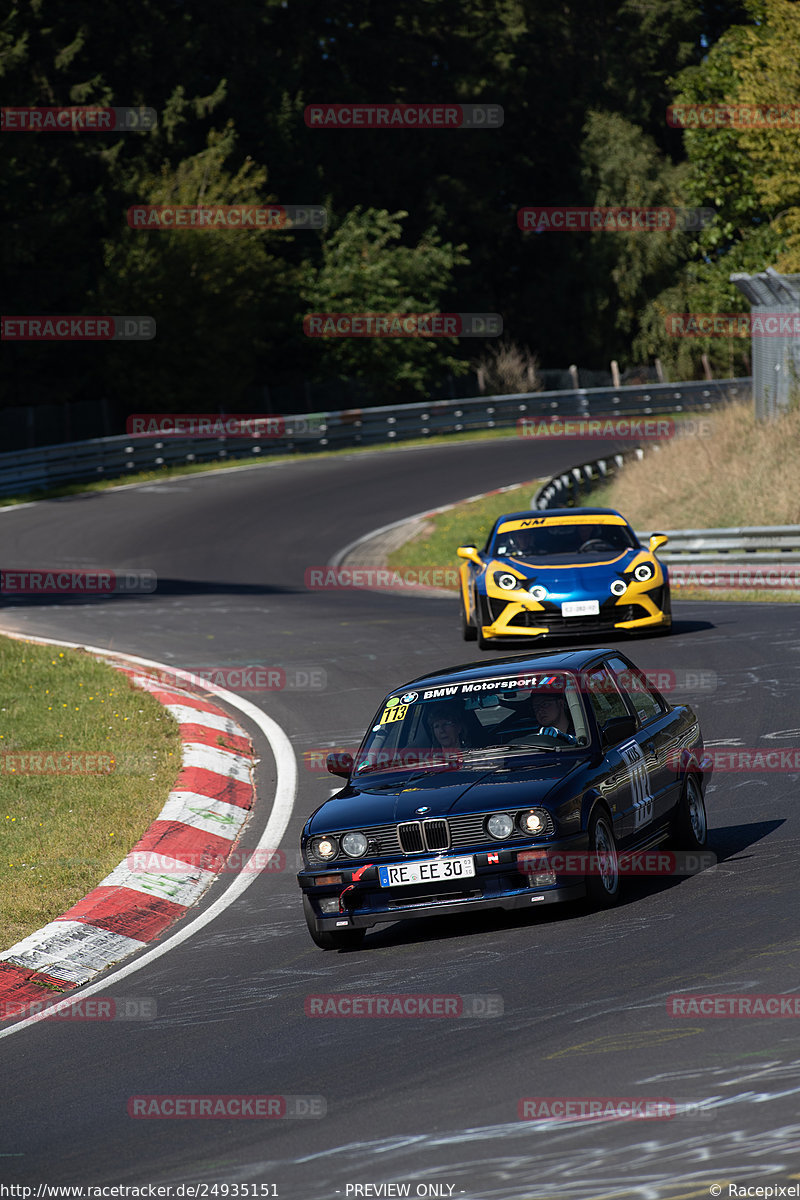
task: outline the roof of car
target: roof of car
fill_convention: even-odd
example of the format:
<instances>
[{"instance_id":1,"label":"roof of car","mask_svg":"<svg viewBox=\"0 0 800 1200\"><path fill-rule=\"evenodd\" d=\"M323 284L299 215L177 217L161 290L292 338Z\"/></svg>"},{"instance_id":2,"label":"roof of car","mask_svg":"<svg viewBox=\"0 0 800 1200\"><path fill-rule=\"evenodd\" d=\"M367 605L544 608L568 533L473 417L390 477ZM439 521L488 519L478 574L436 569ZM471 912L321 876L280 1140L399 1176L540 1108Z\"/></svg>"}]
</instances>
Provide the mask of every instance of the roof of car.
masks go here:
<instances>
[{"instance_id":1,"label":"roof of car","mask_svg":"<svg viewBox=\"0 0 800 1200\"><path fill-rule=\"evenodd\" d=\"M559 650L541 653L530 657L511 656L480 661L446 668L420 676L391 691L397 691L406 686L450 684L471 680L478 680L526 674L536 671L550 672L556 670L579 672L601 657L618 652L608 648L593 647L569 651Z\"/></svg>"},{"instance_id":2,"label":"roof of car","mask_svg":"<svg viewBox=\"0 0 800 1200\"><path fill-rule=\"evenodd\" d=\"M497 518L496 525L504 521L536 517L540 518L561 517L594 516L600 517L605 516L622 517L620 513L615 510L604 508L575 508L535 510L528 510L506 513Z\"/></svg>"}]
</instances>

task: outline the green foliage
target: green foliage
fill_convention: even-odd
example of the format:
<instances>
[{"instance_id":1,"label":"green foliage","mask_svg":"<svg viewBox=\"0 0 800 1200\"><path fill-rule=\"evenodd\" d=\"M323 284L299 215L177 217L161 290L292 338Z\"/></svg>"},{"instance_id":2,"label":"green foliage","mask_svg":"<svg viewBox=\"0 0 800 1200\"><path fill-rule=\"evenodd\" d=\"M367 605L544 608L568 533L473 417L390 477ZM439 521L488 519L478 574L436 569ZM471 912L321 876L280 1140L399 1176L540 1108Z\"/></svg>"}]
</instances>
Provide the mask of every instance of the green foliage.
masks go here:
<instances>
[{"instance_id":1,"label":"green foliage","mask_svg":"<svg viewBox=\"0 0 800 1200\"><path fill-rule=\"evenodd\" d=\"M425 231L415 246L401 245L402 223L409 213L353 209L334 232L324 239L321 265L307 270L302 294L309 313L425 313L441 311L441 298L451 286L453 268L467 262L463 247L442 242L434 229ZM455 339L411 338L332 337L324 339L319 349L318 373L325 378L334 373L341 377L380 382L391 390L411 389L422 395L446 372L465 373L468 365L443 349Z\"/></svg>"},{"instance_id":2,"label":"green foliage","mask_svg":"<svg viewBox=\"0 0 800 1200\"><path fill-rule=\"evenodd\" d=\"M280 263L274 252L275 242L291 240L292 235L280 230L256 229L163 230L126 228L121 235L113 233L104 242L104 272L90 304L100 312L147 312L157 320L157 339L134 346L120 345L104 349L109 377L117 371L116 389L135 409L138 397L148 394L148 411L228 406L227 396L240 396L253 377L257 358L281 332L288 318L297 271ZM143 173L136 182L138 193L129 203L160 205L207 205L270 204L276 199L266 191L267 171L247 157L235 171L227 166L235 151L235 133L230 122L224 132L210 130L206 148L174 165L165 159L158 172ZM124 374L118 372L123 355L126 367Z\"/></svg>"},{"instance_id":3,"label":"green foliage","mask_svg":"<svg viewBox=\"0 0 800 1200\"><path fill-rule=\"evenodd\" d=\"M673 379L689 378L696 373L700 353L708 353L715 376L749 372L749 340L714 338L679 340L667 336L663 316L669 312L726 313L750 311L747 300L728 278L733 273L756 273L773 264L784 270L800 270L798 208L786 207L798 201L799 132L698 127L683 133L688 162L684 188L687 204L716 209L716 221L700 232L681 274L643 311L639 335L634 340L634 353L660 356ZM800 9L784 0L760 0L751 5L750 24L730 27L701 63L678 75L675 105L800 103Z\"/></svg>"},{"instance_id":4,"label":"green foliage","mask_svg":"<svg viewBox=\"0 0 800 1200\"><path fill-rule=\"evenodd\" d=\"M6 104L147 105L158 112L158 128L149 133L7 135L0 201L9 314L124 312L155 316L159 335L151 344L7 346L4 403L148 396L148 407L210 407L243 408L250 385L307 379L357 378L379 403L424 394L481 352L475 342L331 340L314 344L302 335L302 313L327 305L501 312L509 336L538 355L544 366L632 364L657 351L677 369L687 352L658 340L658 311L677 289L684 303L725 301L730 264L792 263L797 241L796 143L720 130L681 134L665 125L665 106L675 101L798 93L797 6L781 0L695 2L691 0L573 0L565 7L534 0L411 0L398 7L343 0L331 9L301 0L241 0L220 19L215 8L142 2L134 22L81 0L60 6L10 0L0 21L0 75ZM327 205L333 221L327 234L134 232L124 222L128 206L167 197ZM520 234L514 216L520 206L638 202L714 206L719 220L700 235ZM505 122L499 130L323 131L304 125L304 105L319 101L492 102L504 105Z\"/></svg>"}]
</instances>

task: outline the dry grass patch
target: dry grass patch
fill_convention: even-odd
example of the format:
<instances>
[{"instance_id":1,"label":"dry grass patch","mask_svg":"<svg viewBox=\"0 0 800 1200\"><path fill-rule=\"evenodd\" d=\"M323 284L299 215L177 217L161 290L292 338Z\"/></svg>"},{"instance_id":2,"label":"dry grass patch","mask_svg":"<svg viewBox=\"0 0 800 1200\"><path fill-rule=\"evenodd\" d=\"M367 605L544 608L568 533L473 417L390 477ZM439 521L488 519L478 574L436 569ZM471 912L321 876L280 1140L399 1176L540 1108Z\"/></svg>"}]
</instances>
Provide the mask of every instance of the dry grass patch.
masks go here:
<instances>
[{"instance_id":1,"label":"dry grass patch","mask_svg":"<svg viewBox=\"0 0 800 1200\"><path fill-rule=\"evenodd\" d=\"M709 436L682 437L663 444L657 452L649 451L641 461L629 463L614 482L590 493L583 502L611 507L621 511L636 529L703 528L800 523L800 408L771 422L757 423L751 404L736 403L703 417L701 423Z\"/></svg>"},{"instance_id":2,"label":"dry grass patch","mask_svg":"<svg viewBox=\"0 0 800 1200\"><path fill-rule=\"evenodd\" d=\"M179 726L156 699L131 685L126 676L81 651L63 650L0 637L0 779L0 951L55 918L85 895L120 862L162 808L182 763ZM63 774L66 752L81 769Z\"/></svg>"}]
</instances>

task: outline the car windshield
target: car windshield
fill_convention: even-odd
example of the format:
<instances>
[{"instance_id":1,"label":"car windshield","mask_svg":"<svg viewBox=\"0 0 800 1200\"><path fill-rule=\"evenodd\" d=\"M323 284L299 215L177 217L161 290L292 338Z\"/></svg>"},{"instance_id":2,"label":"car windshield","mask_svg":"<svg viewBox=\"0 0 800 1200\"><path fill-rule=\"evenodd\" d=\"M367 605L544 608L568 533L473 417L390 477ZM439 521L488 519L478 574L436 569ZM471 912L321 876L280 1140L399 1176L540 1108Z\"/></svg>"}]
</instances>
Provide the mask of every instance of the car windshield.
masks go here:
<instances>
[{"instance_id":1,"label":"car windshield","mask_svg":"<svg viewBox=\"0 0 800 1200\"><path fill-rule=\"evenodd\" d=\"M520 528L521 522L516 521L500 526L494 537L491 552L493 556L532 559L566 555L578 557L606 552L621 552L637 547L630 528L624 524L615 524L599 521L592 523L546 523L530 528Z\"/></svg>"},{"instance_id":2,"label":"car windshield","mask_svg":"<svg viewBox=\"0 0 800 1200\"><path fill-rule=\"evenodd\" d=\"M379 771L431 771L484 766L488 759L519 753L566 751L588 746L590 740L583 706L576 680L569 672L546 675L532 675L518 682L505 679L465 681L448 687L431 688L392 695L384 701L356 757L355 775Z\"/></svg>"}]
</instances>

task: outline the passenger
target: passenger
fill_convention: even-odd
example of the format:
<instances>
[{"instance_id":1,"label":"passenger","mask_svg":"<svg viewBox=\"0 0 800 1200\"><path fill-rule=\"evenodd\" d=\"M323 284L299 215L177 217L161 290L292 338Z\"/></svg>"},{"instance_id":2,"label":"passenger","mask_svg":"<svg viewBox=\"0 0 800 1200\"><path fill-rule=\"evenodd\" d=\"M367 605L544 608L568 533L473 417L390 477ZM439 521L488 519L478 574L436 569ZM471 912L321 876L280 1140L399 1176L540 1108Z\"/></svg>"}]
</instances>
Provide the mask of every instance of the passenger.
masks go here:
<instances>
[{"instance_id":1,"label":"passenger","mask_svg":"<svg viewBox=\"0 0 800 1200\"><path fill-rule=\"evenodd\" d=\"M463 711L456 705L442 706L438 705L427 723L428 728L434 744L443 749L457 749L469 746L469 741Z\"/></svg>"}]
</instances>

